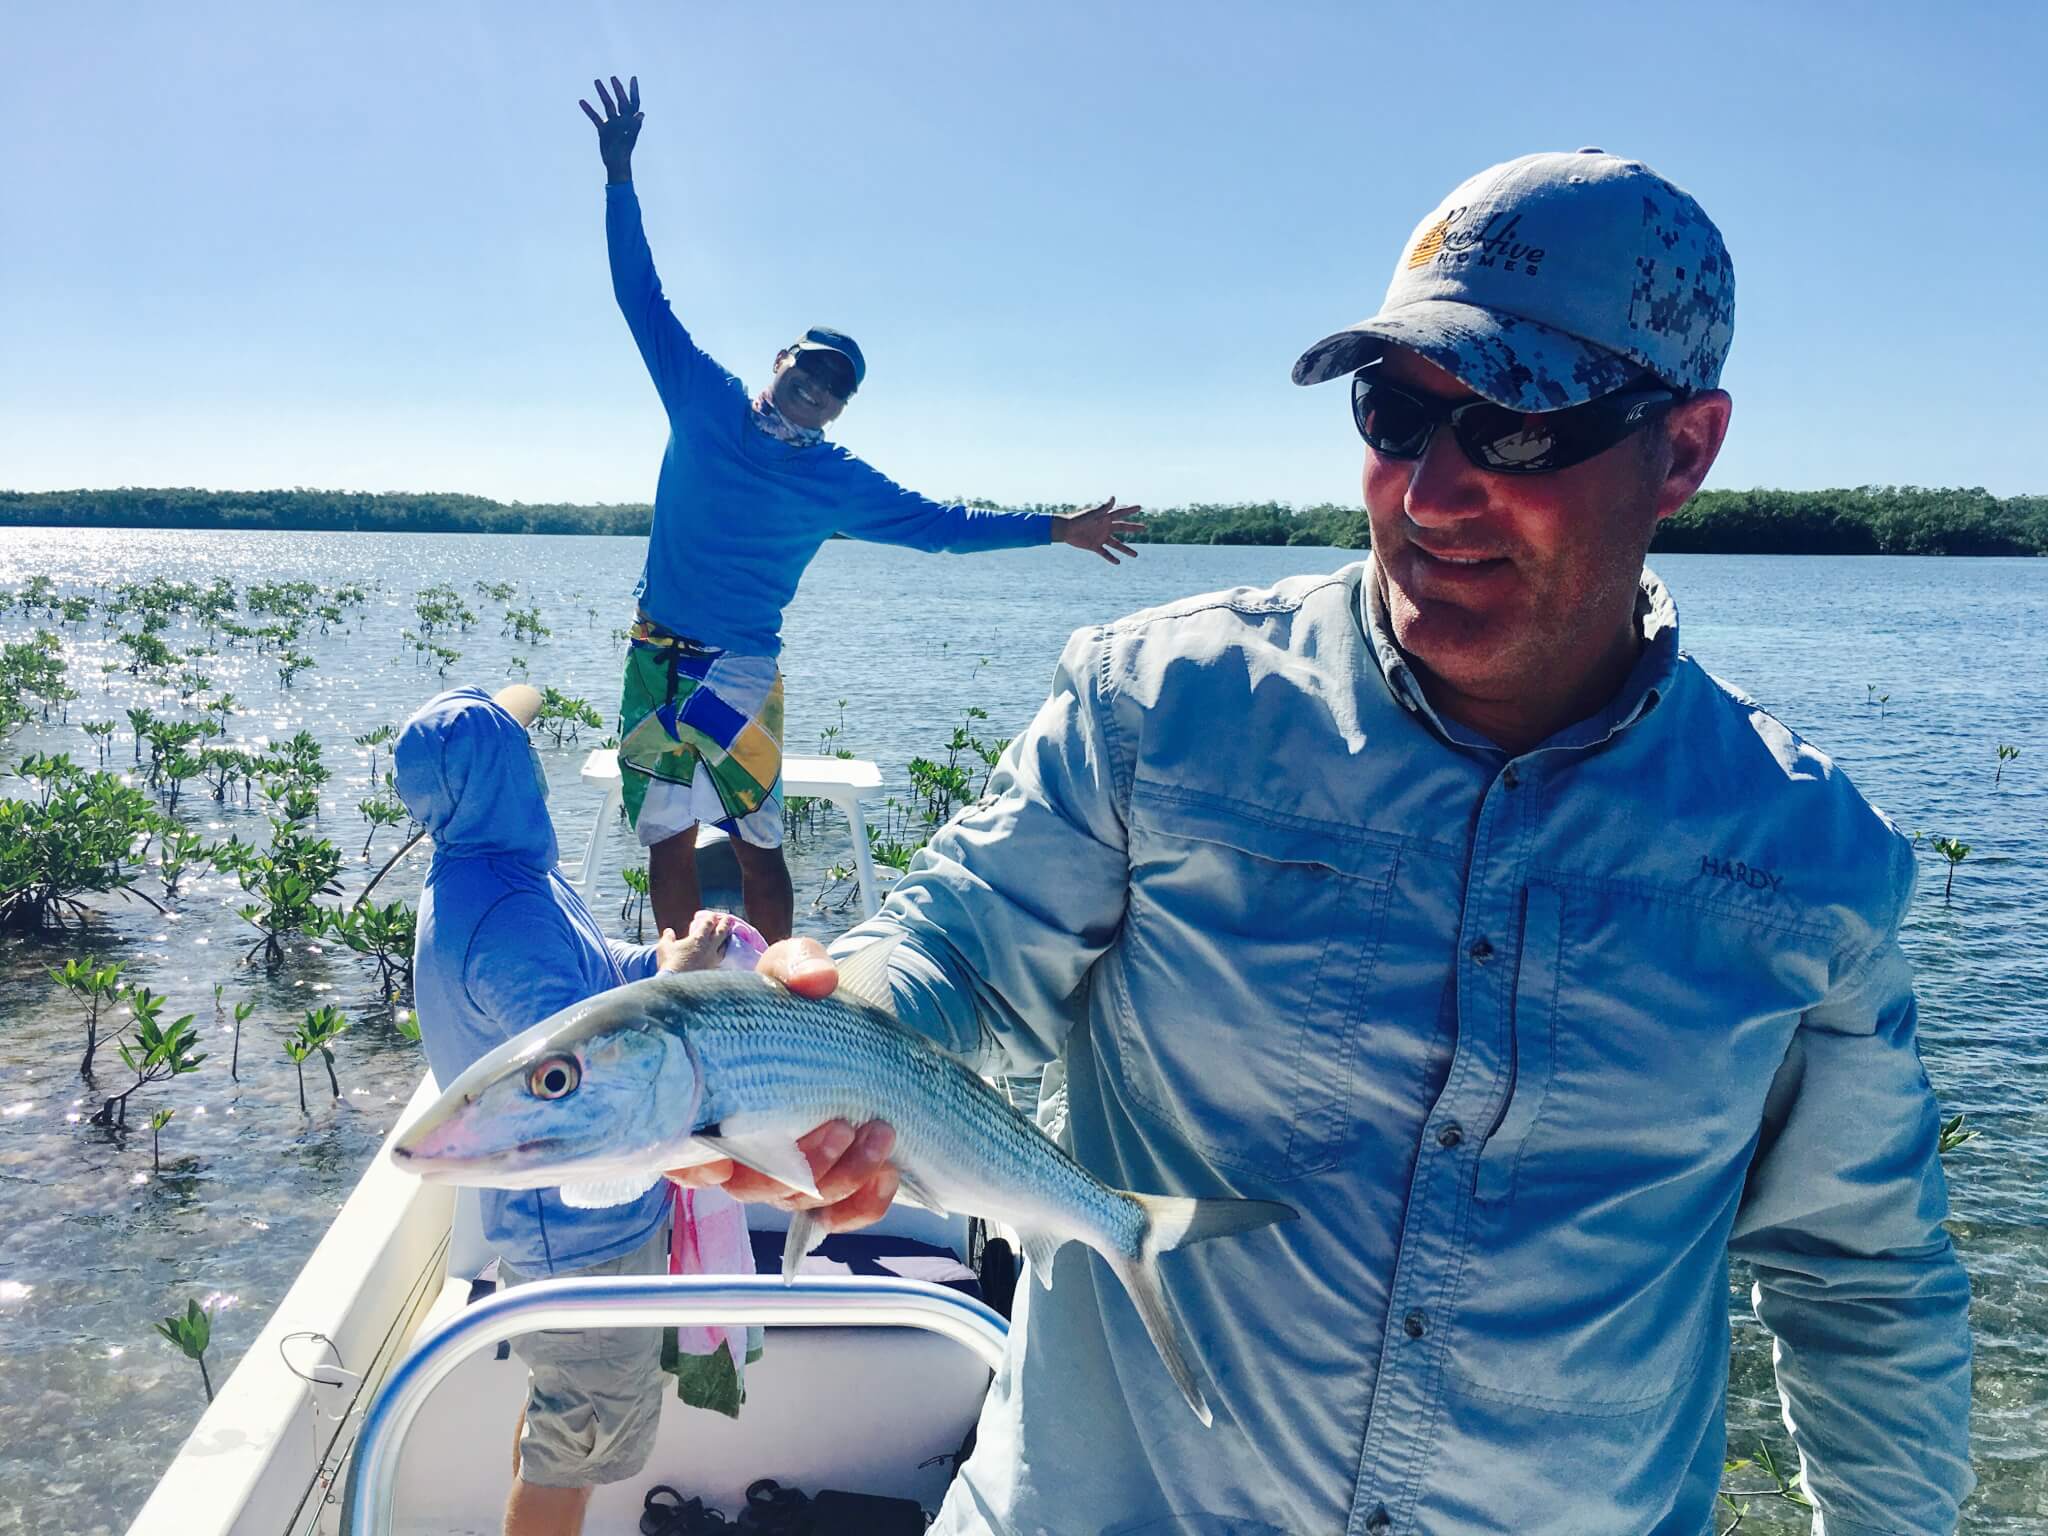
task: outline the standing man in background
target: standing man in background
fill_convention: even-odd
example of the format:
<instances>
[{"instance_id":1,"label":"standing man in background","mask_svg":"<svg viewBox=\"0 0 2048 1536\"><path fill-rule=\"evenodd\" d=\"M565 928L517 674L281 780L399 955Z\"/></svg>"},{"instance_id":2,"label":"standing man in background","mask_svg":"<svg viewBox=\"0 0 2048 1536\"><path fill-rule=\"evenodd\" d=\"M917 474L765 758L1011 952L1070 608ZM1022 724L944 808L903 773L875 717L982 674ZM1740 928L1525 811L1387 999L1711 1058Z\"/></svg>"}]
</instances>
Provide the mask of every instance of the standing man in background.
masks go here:
<instances>
[{"instance_id":1,"label":"standing man in background","mask_svg":"<svg viewBox=\"0 0 2048 1536\"><path fill-rule=\"evenodd\" d=\"M731 835L747 918L771 941L789 936L793 921L792 885L782 850L783 687L778 663L781 616L809 562L833 534L960 554L1057 542L1098 553L1111 563L1136 553L1124 540L1142 527L1114 500L1063 515L993 511L939 503L903 488L823 436L865 378L862 349L842 332L815 326L775 355L771 384L756 395L699 349L673 313L656 278L631 177L631 153L643 120L636 77L626 86L594 82L604 113L578 103L596 127L607 178L606 237L615 294L669 417L671 433L659 478L622 692L619 753L625 808L650 859L650 892L657 922L684 932L699 905L694 833L706 821Z\"/></svg>"}]
</instances>

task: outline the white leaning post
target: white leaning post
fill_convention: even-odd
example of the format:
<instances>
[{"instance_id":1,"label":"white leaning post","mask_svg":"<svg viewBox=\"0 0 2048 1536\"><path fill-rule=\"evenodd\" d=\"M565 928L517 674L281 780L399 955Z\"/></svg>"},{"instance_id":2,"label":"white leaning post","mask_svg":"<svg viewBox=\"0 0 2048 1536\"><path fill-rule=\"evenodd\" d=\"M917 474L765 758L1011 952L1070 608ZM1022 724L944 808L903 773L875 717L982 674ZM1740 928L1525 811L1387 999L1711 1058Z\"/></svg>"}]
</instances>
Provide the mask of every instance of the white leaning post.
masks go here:
<instances>
[{"instance_id":1,"label":"white leaning post","mask_svg":"<svg viewBox=\"0 0 2048 1536\"><path fill-rule=\"evenodd\" d=\"M889 1277L801 1277L787 1283L776 1276L605 1276L538 1281L499 1292L465 1308L419 1341L393 1371L367 1413L354 1447L343 1516L344 1536L386 1536L392 1526L400 1453L411 1424L436 1387L470 1355L517 1336L542 1329L714 1325L917 1327L940 1335L971 1349L993 1373L1000 1369L1005 1355L1007 1323L978 1299L933 1283Z\"/></svg>"},{"instance_id":2,"label":"white leaning post","mask_svg":"<svg viewBox=\"0 0 2048 1536\"><path fill-rule=\"evenodd\" d=\"M830 800L847 819L852 836L854 861L864 916L874 916L880 903L861 802L866 795L880 788L880 771L871 760L824 757L785 757L783 761L783 789L785 797L804 795ZM582 782L605 791L605 798L585 849L576 883L584 891L591 889L599 871L602 839L622 801L622 780L615 749L595 749L586 756L581 772Z\"/></svg>"}]
</instances>

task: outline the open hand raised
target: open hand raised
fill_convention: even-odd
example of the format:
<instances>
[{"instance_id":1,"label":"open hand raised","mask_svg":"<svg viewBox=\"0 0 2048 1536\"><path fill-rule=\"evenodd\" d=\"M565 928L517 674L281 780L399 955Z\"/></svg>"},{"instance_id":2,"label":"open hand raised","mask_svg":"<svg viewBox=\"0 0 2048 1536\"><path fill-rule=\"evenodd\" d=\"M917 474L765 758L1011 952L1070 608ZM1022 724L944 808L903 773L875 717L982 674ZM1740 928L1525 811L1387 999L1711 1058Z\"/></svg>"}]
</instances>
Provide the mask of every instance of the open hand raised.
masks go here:
<instances>
[{"instance_id":1,"label":"open hand raised","mask_svg":"<svg viewBox=\"0 0 2048 1536\"><path fill-rule=\"evenodd\" d=\"M1118 554L1134 559L1137 552L1126 541L1128 536L1143 530L1144 524L1131 516L1143 509L1136 506L1120 504L1112 497L1097 506L1054 515L1051 527L1052 540L1094 552L1113 565L1119 563Z\"/></svg>"},{"instance_id":2,"label":"open hand raised","mask_svg":"<svg viewBox=\"0 0 2048 1536\"><path fill-rule=\"evenodd\" d=\"M602 79L592 82L605 111L601 118L586 100L579 99L579 106L597 128L600 151L609 179L614 182L629 182L631 154L643 121L636 76L622 86L617 76L612 76L609 93Z\"/></svg>"}]
</instances>

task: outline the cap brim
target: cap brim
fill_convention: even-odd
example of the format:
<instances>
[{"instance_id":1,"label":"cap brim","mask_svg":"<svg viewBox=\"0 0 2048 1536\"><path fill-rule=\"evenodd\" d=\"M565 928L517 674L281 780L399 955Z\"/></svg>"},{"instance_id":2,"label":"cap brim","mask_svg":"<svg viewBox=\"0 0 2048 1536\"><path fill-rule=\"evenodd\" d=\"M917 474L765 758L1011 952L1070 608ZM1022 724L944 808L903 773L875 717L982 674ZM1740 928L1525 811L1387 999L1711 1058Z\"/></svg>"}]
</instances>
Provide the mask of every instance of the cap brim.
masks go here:
<instances>
[{"instance_id":1,"label":"cap brim","mask_svg":"<svg viewBox=\"0 0 2048 1536\"><path fill-rule=\"evenodd\" d=\"M539 690L528 684L520 683L507 686L493 695L493 702L513 717L522 728L530 727L542 708L543 696Z\"/></svg>"},{"instance_id":2,"label":"cap brim","mask_svg":"<svg viewBox=\"0 0 2048 1536\"><path fill-rule=\"evenodd\" d=\"M1539 323L1450 300L1429 300L1403 305L1323 338L1305 351L1292 368L1295 384L1315 384L1352 372L1381 355L1390 344L1406 347L1448 372L1488 401L1518 410L1540 413L1576 405L1620 389L1645 369L1636 361Z\"/></svg>"}]
</instances>

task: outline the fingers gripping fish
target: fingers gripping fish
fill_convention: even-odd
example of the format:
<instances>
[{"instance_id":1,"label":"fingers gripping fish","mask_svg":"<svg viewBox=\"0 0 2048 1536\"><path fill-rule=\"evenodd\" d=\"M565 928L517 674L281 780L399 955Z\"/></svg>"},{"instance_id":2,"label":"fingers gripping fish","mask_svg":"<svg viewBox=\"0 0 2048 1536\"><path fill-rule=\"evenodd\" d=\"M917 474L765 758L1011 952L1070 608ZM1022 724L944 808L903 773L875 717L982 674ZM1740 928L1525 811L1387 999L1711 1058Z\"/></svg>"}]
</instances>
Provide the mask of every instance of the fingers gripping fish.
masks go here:
<instances>
[{"instance_id":1,"label":"fingers gripping fish","mask_svg":"<svg viewBox=\"0 0 2048 1536\"><path fill-rule=\"evenodd\" d=\"M1158 1277L1160 1253L1294 1218L1293 1208L1275 1202L1178 1197L1114 1190L1092 1176L963 1062L897 1021L886 975L893 938L871 945L841 965L841 987L828 999L807 999L756 973L709 971L667 973L611 990L559 1012L473 1063L393 1145L394 1161L429 1181L506 1188L561 1187L568 1203L611 1204L637 1198L669 1169L724 1156L815 1196L817 1191L797 1138L828 1119L887 1120L897 1131L893 1156L905 1195L936 1211L978 1214L1015 1228L1038 1282L1050 1287L1055 1254L1070 1239L1094 1248L1123 1284L1170 1374L1205 1425L1212 1420ZM793 1213L783 1260L787 1280L817 1233L812 1217Z\"/></svg>"}]
</instances>

